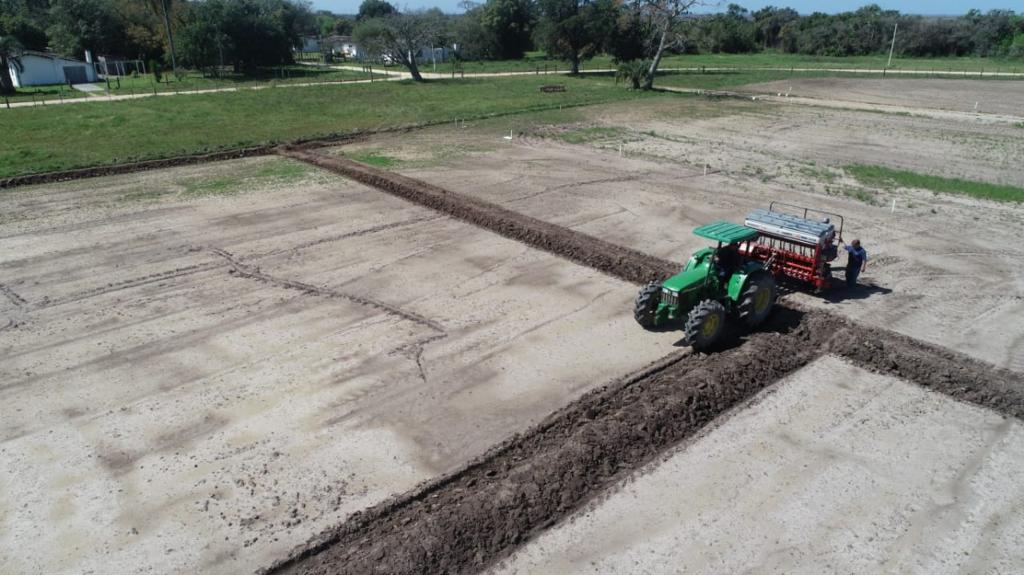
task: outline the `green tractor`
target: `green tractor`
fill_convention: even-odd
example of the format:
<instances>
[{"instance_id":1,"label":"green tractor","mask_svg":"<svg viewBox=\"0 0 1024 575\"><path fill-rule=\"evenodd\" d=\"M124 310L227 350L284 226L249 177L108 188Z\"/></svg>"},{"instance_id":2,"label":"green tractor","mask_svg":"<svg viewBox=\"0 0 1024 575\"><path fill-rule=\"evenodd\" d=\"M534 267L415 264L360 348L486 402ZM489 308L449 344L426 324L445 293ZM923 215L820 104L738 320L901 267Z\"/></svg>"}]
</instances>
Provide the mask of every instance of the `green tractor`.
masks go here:
<instances>
[{"instance_id":1,"label":"green tractor","mask_svg":"<svg viewBox=\"0 0 1024 575\"><path fill-rule=\"evenodd\" d=\"M760 262L742 255L750 252L750 243L758 238L759 232L751 228L727 222L718 222L694 229L695 235L717 242L717 248L707 247L694 253L682 271L661 283L652 282L643 288L635 300L634 318L646 329L660 328L683 322L684 341L695 349L701 350L712 346L723 334L726 322L732 317L739 320L749 327L755 327L764 321L772 310L776 296L776 281Z\"/></svg>"}]
</instances>

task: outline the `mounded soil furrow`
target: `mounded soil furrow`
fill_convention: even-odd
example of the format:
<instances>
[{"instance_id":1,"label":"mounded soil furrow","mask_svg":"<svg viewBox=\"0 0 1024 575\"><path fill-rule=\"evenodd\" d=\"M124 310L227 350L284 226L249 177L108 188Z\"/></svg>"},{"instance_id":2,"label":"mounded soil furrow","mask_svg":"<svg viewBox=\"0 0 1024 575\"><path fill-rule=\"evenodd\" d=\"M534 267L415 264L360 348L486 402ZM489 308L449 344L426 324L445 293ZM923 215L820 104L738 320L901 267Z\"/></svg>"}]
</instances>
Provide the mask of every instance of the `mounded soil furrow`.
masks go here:
<instances>
[{"instance_id":1,"label":"mounded soil furrow","mask_svg":"<svg viewBox=\"0 0 1024 575\"><path fill-rule=\"evenodd\" d=\"M260 146L211 153L186 155L168 158L60 171L29 174L0 179L0 189L13 188L23 186L51 183L95 177L116 175L211 162L273 154L273 146Z\"/></svg>"},{"instance_id":2,"label":"mounded soil furrow","mask_svg":"<svg viewBox=\"0 0 1024 575\"><path fill-rule=\"evenodd\" d=\"M476 571L502 558L533 535L550 526L629 473L696 432L725 411L781 377L807 364L820 353L809 345L821 331L813 327L824 318L799 318L803 313L788 310L775 316L770 331L754 334L745 344L711 355L680 354L588 394L521 435L514 436L458 472L351 517L344 525L323 535L268 573L462 573Z\"/></svg>"},{"instance_id":3,"label":"mounded soil furrow","mask_svg":"<svg viewBox=\"0 0 1024 575\"><path fill-rule=\"evenodd\" d=\"M931 390L945 394L955 399L990 409L1006 416L1024 420L1024 375L977 360L942 347L886 330L856 325L844 320L838 320L835 338L826 350L863 368L904 379Z\"/></svg>"},{"instance_id":4,"label":"mounded soil furrow","mask_svg":"<svg viewBox=\"0 0 1024 575\"><path fill-rule=\"evenodd\" d=\"M345 158L326 155L302 149L283 147L278 150L281 155L309 163L410 201L433 209L507 237L630 282L639 283L665 278L678 272L678 264L604 241L585 234L513 211L489 202L454 192L420 181L359 163Z\"/></svg>"}]
</instances>

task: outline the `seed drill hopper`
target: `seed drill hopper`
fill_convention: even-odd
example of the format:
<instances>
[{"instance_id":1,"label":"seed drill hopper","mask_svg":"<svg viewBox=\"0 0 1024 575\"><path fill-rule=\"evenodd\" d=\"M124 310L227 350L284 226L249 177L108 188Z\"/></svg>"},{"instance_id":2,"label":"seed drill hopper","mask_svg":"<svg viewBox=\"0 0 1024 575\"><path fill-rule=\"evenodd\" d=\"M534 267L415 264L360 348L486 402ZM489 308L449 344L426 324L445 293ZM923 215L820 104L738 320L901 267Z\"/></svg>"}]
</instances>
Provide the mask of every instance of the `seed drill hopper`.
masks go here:
<instances>
[{"instance_id":1,"label":"seed drill hopper","mask_svg":"<svg viewBox=\"0 0 1024 575\"><path fill-rule=\"evenodd\" d=\"M764 268L778 280L789 280L809 286L815 291L827 290L831 282L831 263L838 255L837 239L841 239L844 219L841 215L779 202L772 202L767 210L759 208L746 215L745 226L759 231L757 239L740 245L740 252L747 258L761 262Z\"/></svg>"}]
</instances>

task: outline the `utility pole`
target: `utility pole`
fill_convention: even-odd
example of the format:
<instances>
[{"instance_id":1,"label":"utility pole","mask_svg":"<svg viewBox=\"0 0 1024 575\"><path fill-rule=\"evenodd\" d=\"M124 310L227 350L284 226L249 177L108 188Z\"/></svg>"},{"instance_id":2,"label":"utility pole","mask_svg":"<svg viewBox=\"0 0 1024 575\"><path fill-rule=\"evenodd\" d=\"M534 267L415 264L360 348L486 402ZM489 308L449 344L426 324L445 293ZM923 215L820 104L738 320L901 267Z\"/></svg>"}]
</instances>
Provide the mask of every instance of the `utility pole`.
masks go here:
<instances>
[{"instance_id":1,"label":"utility pole","mask_svg":"<svg viewBox=\"0 0 1024 575\"><path fill-rule=\"evenodd\" d=\"M894 30L888 59L887 68L892 66L891 65L893 55L896 36L897 31L898 27L898 20L894 26Z\"/></svg>"},{"instance_id":2,"label":"utility pole","mask_svg":"<svg viewBox=\"0 0 1024 575\"><path fill-rule=\"evenodd\" d=\"M168 5L171 0L160 0L160 2L163 14L163 19L168 37L171 56L172 70L176 77L176 53L170 19Z\"/></svg>"}]
</instances>

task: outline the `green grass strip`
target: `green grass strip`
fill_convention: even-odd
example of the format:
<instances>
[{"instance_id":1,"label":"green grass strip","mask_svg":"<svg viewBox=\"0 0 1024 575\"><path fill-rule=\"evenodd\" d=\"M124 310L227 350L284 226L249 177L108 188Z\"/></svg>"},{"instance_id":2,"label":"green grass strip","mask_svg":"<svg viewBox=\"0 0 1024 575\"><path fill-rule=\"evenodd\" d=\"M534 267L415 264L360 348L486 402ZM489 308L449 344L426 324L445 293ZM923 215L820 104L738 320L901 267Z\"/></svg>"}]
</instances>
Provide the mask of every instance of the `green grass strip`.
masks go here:
<instances>
[{"instance_id":1,"label":"green grass strip","mask_svg":"<svg viewBox=\"0 0 1024 575\"><path fill-rule=\"evenodd\" d=\"M844 166L844 170L863 184L878 187L901 187L925 189L938 193L956 194L1009 202L1024 202L1024 188L1010 185L1005 185L936 176L872 165L852 164Z\"/></svg>"},{"instance_id":2,"label":"green grass strip","mask_svg":"<svg viewBox=\"0 0 1024 575\"><path fill-rule=\"evenodd\" d=\"M345 86L333 85L146 98L134 100L13 109L0 111L0 178L30 173L87 167L284 142L299 138L312 138L442 122L463 118L479 118L632 99L665 97L626 90L610 81L582 80L564 77L524 77L429 81L421 83L391 81ZM554 82L566 85L566 92L541 93L540 85Z\"/></svg>"}]
</instances>

